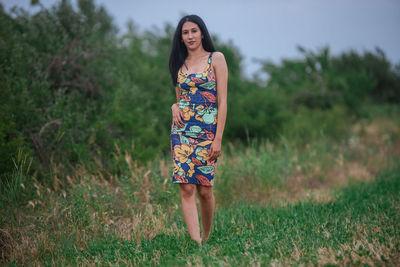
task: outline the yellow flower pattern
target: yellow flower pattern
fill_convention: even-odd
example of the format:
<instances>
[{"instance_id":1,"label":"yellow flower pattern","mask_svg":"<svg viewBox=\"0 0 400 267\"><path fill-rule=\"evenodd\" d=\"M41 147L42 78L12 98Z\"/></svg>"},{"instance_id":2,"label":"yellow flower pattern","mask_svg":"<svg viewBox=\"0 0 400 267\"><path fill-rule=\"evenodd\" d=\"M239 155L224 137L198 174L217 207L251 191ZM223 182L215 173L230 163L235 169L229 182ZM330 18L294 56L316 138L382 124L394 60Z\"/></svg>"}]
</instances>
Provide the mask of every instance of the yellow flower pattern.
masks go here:
<instances>
[{"instance_id":1,"label":"yellow flower pattern","mask_svg":"<svg viewBox=\"0 0 400 267\"><path fill-rule=\"evenodd\" d=\"M187 79L188 78L183 75L178 75L178 81L179 83L183 83L186 82Z\"/></svg>"},{"instance_id":2,"label":"yellow flower pattern","mask_svg":"<svg viewBox=\"0 0 400 267\"><path fill-rule=\"evenodd\" d=\"M184 172L183 168L180 166L176 164L176 161L174 164L174 173L183 172Z\"/></svg>"},{"instance_id":3,"label":"yellow flower pattern","mask_svg":"<svg viewBox=\"0 0 400 267\"><path fill-rule=\"evenodd\" d=\"M175 146L174 151L175 151L175 155L178 159L180 163L186 163L187 161L189 156L193 153L194 149L190 145L186 144L182 144L181 146Z\"/></svg>"},{"instance_id":4,"label":"yellow flower pattern","mask_svg":"<svg viewBox=\"0 0 400 267\"><path fill-rule=\"evenodd\" d=\"M205 148L202 148L197 154L198 157L201 157L202 160L207 161L209 158L208 153L209 155L209 150Z\"/></svg>"},{"instance_id":5,"label":"yellow flower pattern","mask_svg":"<svg viewBox=\"0 0 400 267\"><path fill-rule=\"evenodd\" d=\"M192 87L189 89L191 94L194 95L195 95L198 89L197 87Z\"/></svg>"},{"instance_id":6,"label":"yellow flower pattern","mask_svg":"<svg viewBox=\"0 0 400 267\"><path fill-rule=\"evenodd\" d=\"M188 121L195 113L190 107L186 107L182 109L182 110L184 114L184 120Z\"/></svg>"},{"instance_id":7,"label":"yellow flower pattern","mask_svg":"<svg viewBox=\"0 0 400 267\"><path fill-rule=\"evenodd\" d=\"M192 177L195 171L194 168L194 164L195 163L191 162L189 163L188 164L189 168L188 173L187 171L189 177Z\"/></svg>"}]
</instances>

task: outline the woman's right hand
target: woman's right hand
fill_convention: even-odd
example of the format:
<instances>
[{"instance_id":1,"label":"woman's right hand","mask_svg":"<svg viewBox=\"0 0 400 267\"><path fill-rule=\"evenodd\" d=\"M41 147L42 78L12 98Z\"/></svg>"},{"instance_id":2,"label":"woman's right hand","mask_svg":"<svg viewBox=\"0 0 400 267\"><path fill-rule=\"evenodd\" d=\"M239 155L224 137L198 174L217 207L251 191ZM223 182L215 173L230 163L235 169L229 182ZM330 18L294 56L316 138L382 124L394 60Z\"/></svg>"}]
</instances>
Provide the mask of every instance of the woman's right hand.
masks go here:
<instances>
[{"instance_id":1,"label":"woman's right hand","mask_svg":"<svg viewBox=\"0 0 400 267\"><path fill-rule=\"evenodd\" d=\"M172 116L174 125L175 125L181 128L185 125L184 124L182 120L183 116L183 112L179 107L177 103L174 103L171 107L172 112Z\"/></svg>"}]
</instances>

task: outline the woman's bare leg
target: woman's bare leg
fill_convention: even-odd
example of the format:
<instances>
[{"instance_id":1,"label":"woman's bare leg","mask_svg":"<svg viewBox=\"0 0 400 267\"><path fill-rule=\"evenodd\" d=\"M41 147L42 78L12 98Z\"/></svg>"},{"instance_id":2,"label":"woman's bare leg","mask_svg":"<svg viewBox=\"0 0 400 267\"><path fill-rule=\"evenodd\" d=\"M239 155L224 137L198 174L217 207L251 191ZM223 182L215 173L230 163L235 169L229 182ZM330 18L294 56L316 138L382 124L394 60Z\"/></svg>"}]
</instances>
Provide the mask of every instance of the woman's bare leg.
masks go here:
<instances>
[{"instance_id":1,"label":"woman's bare leg","mask_svg":"<svg viewBox=\"0 0 400 267\"><path fill-rule=\"evenodd\" d=\"M194 184L180 184L180 190L182 209L183 217L187 227L189 233L191 238L196 241L201 245L200 228L195 196L196 188Z\"/></svg>"},{"instance_id":2,"label":"woman's bare leg","mask_svg":"<svg viewBox=\"0 0 400 267\"><path fill-rule=\"evenodd\" d=\"M210 234L213 217L214 210L215 204L215 199L213 193L213 187L209 186L196 185L199 195L201 214L202 230L202 239L206 241L208 240Z\"/></svg>"}]
</instances>

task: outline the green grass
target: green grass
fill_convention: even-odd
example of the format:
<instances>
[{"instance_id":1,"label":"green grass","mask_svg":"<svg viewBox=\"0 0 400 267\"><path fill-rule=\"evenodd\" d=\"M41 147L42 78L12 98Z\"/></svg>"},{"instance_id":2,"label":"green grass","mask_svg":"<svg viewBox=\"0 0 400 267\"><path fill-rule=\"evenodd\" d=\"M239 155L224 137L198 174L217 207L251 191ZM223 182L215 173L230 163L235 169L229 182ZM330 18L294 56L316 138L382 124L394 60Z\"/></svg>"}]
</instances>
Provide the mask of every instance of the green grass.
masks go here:
<instances>
[{"instance_id":1,"label":"green grass","mask_svg":"<svg viewBox=\"0 0 400 267\"><path fill-rule=\"evenodd\" d=\"M337 197L335 201L321 204L309 202L302 202L274 208L269 206L253 205L246 203L239 203L234 207L221 207L216 210L212 233L208 242L201 248L182 230L185 226L180 212L171 213L166 219L165 232L161 231L152 238L142 238L139 243L121 238L112 231L108 231L106 225L100 226L98 230L90 233L80 233L89 238L84 246L79 247L79 236L64 230L60 236L49 236L47 241L54 244L52 251L47 243L42 245L35 262L50 265L98 264L103 265L115 264L142 265L182 265L191 264L196 265L229 266L267 264L320 264L358 265L362 264L379 265L393 265L399 262L400 236L400 164L379 174L373 183L355 182L350 186L336 192ZM73 196L74 202L70 217L77 228L86 231L90 230L86 205L89 204L79 194ZM170 230L175 223L178 230Z\"/></svg>"},{"instance_id":2,"label":"green grass","mask_svg":"<svg viewBox=\"0 0 400 267\"><path fill-rule=\"evenodd\" d=\"M13 265L57 265L61 266L90 265L209 265L213 266L270 265L328 264L345 265L395 265L399 260L400 168L399 155L400 133L398 124L391 120L381 119L354 125L340 142L324 137L312 140L302 147L283 138L277 143L261 142L246 146L226 144L217 169L215 187L216 207L211 235L208 243L200 248L189 237L181 212L178 186L171 183L171 159L162 157L141 165L133 161L130 154L117 148L113 156L118 164L116 173L99 165L94 171L77 164L75 173L71 173L64 180L56 178L59 171L55 167L53 184L49 187L24 174L25 188L16 188L24 193L21 201L1 206L0 229L1 263Z\"/></svg>"},{"instance_id":3,"label":"green grass","mask_svg":"<svg viewBox=\"0 0 400 267\"><path fill-rule=\"evenodd\" d=\"M324 248L330 248L337 252L337 263L349 263L357 264L361 263L363 257L367 257L375 263L383 263L390 260L393 264L400 247L400 215L399 211L400 203L400 169L384 172L376 183L355 185L344 190L340 198L335 202L317 205L312 203L301 203L296 205L279 208L272 208L260 206L239 205L232 209L221 209L217 212L212 236L208 244L204 248L196 249L179 240L172 236L158 235L152 241L147 240L142 243L142 248L136 251L136 258L144 258L143 264L196 263L217 265L224 263L233 266L259 263L264 264L269 264L273 262L308 263L317 263L319 258L318 250ZM374 240L381 246L392 246L391 250L377 260L366 244L371 244ZM351 245L356 240L366 242L357 249ZM351 250L342 250L347 243ZM158 255L160 260L152 260L154 255ZM358 236L361 227L363 236ZM351 257L353 251L357 257ZM394 258L384 258L389 255ZM375 232L377 228L381 231Z\"/></svg>"}]
</instances>

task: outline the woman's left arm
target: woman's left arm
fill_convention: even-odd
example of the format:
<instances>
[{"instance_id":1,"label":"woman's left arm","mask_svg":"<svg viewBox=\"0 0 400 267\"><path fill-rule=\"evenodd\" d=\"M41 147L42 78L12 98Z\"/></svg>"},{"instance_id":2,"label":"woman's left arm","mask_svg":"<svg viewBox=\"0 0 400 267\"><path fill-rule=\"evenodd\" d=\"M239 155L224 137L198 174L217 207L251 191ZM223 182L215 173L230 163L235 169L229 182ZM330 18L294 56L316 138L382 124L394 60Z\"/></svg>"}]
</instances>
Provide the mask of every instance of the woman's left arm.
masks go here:
<instances>
[{"instance_id":1,"label":"woman's left arm","mask_svg":"<svg viewBox=\"0 0 400 267\"><path fill-rule=\"evenodd\" d=\"M215 52L213 60L214 66L215 76L217 84L217 94L218 106L217 125L216 134L213 142L211 146L209 155L211 160L217 159L221 152L221 144L226 121L227 111L227 94L228 74L228 70L226 62L224 55L220 52Z\"/></svg>"}]
</instances>

